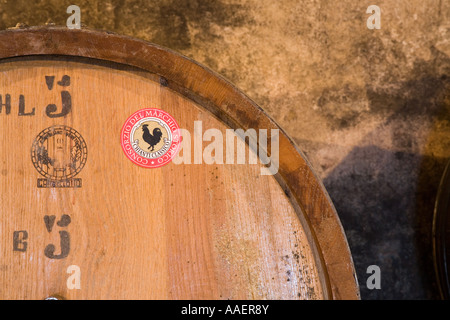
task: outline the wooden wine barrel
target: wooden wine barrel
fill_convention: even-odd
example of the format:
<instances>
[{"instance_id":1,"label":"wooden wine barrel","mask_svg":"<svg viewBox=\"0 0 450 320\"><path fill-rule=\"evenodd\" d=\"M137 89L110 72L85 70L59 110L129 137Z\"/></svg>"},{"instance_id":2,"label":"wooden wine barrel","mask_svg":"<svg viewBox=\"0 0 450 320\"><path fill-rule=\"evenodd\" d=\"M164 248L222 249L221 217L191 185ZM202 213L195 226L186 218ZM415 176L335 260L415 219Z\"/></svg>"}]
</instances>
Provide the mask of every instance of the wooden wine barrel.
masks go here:
<instances>
[{"instance_id":1,"label":"wooden wine barrel","mask_svg":"<svg viewBox=\"0 0 450 320\"><path fill-rule=\"evenodd\" d=\"M51 297L70 299L359 299L359 292L350 251L337 214L323 186L302 154L292 141L266 113L226 80L195 62L176 53L147 42L111 33L85 29L71 30L60 27L34 27L0 32L0 47L1 201L0 299L44 299Z\"/></svg>"},{"instance_id":2,"label":"wooden wine barrel","mask_svg":"<svg viewBox=\"0 0 450 320\"><path fill-rule=\"evenodd\" d=\"M441 180L436 201L433 223L433 254L438 286L440 291L441 297L446 300L450 299L450 161L447 165Z\"/></svg>"}]
</instances>

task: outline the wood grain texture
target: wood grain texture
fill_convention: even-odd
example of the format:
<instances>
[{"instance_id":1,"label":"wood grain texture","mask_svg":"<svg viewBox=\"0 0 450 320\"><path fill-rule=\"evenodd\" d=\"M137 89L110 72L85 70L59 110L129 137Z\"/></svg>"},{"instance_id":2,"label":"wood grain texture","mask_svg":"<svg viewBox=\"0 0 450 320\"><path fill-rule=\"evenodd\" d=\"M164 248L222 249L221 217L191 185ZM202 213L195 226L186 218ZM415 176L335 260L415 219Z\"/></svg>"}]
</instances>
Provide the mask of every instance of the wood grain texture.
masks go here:
<instances>
[{"instance_id":1,"label":"wood grain texture","mask_svg":"<svg viewBox=\"0 0 450 320\"><path fill-rule=\"evenodd\" d=\"M13 109L10 115L0 114L1 127L4 138L2 144L1 216L2 258L0 265L3 298L41 298L58 293L68 298L217 299L356 299L359 294L351 257L339 219L323 187L293 142L282 131L280 135L280 171L275 177L259 175L260 165L176 165L172 163L160 169L142 169L126 159L121 149L118 135L126 118L136 110L147 107L162 108L176 118L182 128L192 131L194 120L202 120L204 128L274 129L279 127L247 98L223 79L195 63L172 52L141 41L93 31L39 28L1 32L0 40L11 45L0 47L0 58L34 55L69 55L126 63L128 67L81 62L37 59L18 61L2 60L1 91L11 95ZM39 175L31 163L29 152L33 140L42 129L56 124L74 127L86 140L89 152L86 166L79 175L83 180L83 187L75 189L36 189L36 180ZM54 261L42 255L47 243L58 243L58 233L46 231L42 216L47 214L70 215L73 222L66 228L71 234L71 252L68 258ZM70 74L73 111L64 119L50 119L43 113L47 104L60 99L58 90L47 90L44 75L54 75L59 79L65 74ZM72 264L80 266L82 273L82 290L67 290L65 269ZM28 230L29 246L26 253L11 251L13 230ZM15 114L20 93L26 97L26 108L37 108L33 117L19 117ZM133 71L132 65L147 71Z\"/></svg>"}]
</instances>

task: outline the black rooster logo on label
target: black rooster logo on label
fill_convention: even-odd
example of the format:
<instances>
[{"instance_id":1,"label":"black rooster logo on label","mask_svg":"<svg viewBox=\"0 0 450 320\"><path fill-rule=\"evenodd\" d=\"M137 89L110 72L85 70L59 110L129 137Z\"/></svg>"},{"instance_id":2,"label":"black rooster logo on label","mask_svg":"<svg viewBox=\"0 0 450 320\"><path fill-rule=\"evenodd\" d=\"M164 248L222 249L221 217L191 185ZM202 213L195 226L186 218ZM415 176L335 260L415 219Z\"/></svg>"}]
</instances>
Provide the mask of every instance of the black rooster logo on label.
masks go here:
<instances>
[{"instance_id":1,"label":"black rooster logo on label","mask_svg":"<svg viewBox=\"0 0 450 320\"><path fill-rule=\"evenodd\" d=\"M154 147L161 141L162 133L161 129L159 128L154 128L153 130L153 134L151 134L148 128L148 124L144 124L143 126L142 124L143 135L142 137L145 142L149 144L149 145L148 149L152 148L151 149L150 151L154 151Z\"/></svg>"}]
</instances>

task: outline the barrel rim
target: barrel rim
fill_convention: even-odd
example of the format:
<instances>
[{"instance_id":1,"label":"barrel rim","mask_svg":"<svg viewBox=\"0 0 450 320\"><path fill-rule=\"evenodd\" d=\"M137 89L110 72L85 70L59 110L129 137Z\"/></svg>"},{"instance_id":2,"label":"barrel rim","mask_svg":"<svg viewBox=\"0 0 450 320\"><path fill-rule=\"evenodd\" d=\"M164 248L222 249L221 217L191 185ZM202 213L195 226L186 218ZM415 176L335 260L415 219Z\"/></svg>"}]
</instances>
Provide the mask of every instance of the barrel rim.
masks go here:
<instances>
[{"instance_id":1,"label":"barrel rim","mask_svg":"<svg viewBox=\"0 0 450 320\"><path fill-rule=\"evenodd\" d=\"M195 61L175 51L147 41L107 31L84 28L80 29L70 29L58 26L37 26L24 28L16 28L0 31L0 42L6 45L0 46L0 59L31 56L46 56L57 55L87 58L108 61L139 68L164 78L164 85L194 100L200 100L209 106L209 110L229 125L244 129L253 128L280 129L280 152L289 156L280 158L279 170L276 178L283 188L283 182L296 203L300 206L319 249L326 279L329 298L347 300L360 299L359 286L349 246L337 212L322 182L318 177L306 157L297 145L277 123L259 106L224 77ZM207 90L212 86L220 90L221 95L214 95Z\"/></svg>"},{"instance_id":2,"label":"barrel rim","mask_svg":"<svg viewBox=\"0 0 450 320\"><path fill-rule=\"evenodd\" d=\"M435 206L433 214L432 235L433 259L438 288L442 299L446 300L450 299L450 265L448 259L450 256L450 249L448 246L450 235L448 231L448 227L450 224L450 161L448 161L442 175L435 201Z\"/></svg>"}]
</instances>

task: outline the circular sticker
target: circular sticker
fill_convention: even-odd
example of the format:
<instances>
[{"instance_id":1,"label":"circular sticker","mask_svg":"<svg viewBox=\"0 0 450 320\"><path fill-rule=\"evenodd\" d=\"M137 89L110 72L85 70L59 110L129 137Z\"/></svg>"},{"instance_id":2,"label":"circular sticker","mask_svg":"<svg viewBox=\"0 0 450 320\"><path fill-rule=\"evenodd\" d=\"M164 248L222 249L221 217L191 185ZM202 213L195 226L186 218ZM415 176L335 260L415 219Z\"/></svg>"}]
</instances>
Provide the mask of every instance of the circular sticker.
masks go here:
<instances>
[{"instance_id":1,"label":"circular sticker","mask_svg":"<svg viewBox=\"0 0 450 320\"><path fill-rule=\"evenodd\" d=\"M170 114L160 109L148 108L137 111L128 118L122 128L121 135L121 143L123 151L129 160L138 165L145 168L157 168L165 165L173 159L179 150L181 141L180 129L174 118Z\"/></svg>"}]
</instances>

